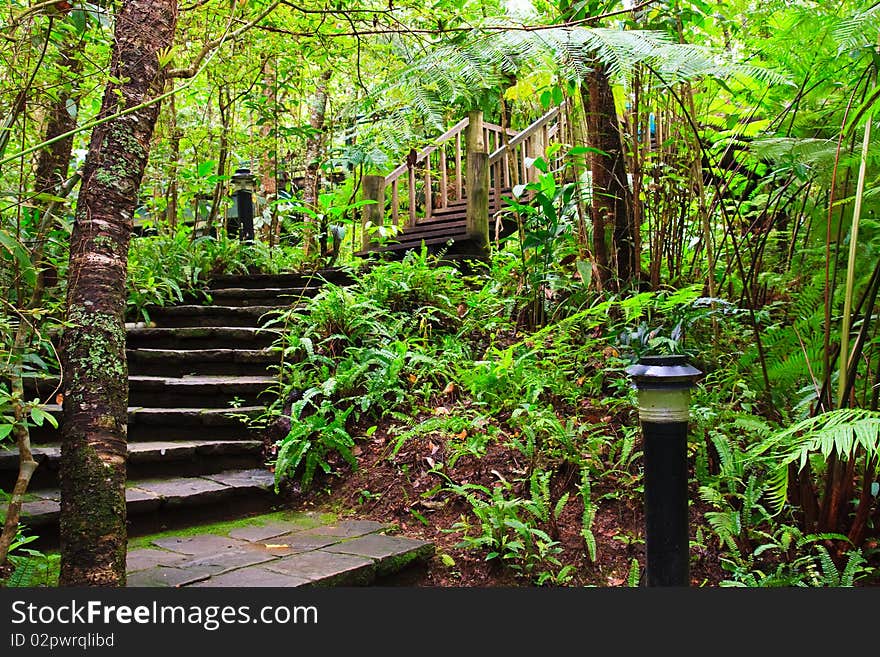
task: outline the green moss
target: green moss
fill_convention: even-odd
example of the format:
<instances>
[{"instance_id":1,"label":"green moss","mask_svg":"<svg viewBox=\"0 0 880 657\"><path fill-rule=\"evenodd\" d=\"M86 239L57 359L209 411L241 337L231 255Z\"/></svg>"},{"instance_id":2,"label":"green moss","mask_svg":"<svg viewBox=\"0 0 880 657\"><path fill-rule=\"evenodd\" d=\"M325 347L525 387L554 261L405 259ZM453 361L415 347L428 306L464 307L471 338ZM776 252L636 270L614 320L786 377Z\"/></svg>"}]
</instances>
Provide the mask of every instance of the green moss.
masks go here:
<instances>
[{"instance_id":1,"label":"green moss","mask_svg":"<svg viewBox=\"0 0 880 657\"><path fill-rule=\"evenodd\" d=\"M108 377L122 378L126 375L125 361L119 356L124 353L125 331L123 323L113 315L97 312L88 312L81 308L72 308L69 315L70 321L86 330L74 333L68 346L71 382L70 388L73 392L79 389L81 380L92 381Z\"/></svg>"},{"instance_id":2,"label":"green moss","mask_svg":"<svg viewBox=\"0 0 880 657\"><path fill-rule=\"evenodd\" d=\"M61 535L66 538L71 554L76 555L74 568L88 568L90 562L98 563L105 567L113 563L112 570L125 569L125 541L118 538L125 536L126 501L124 492L125 467L111 468L102 460L92 445L80 443L67 456L63 472L62 495L68 495L68 506L61 518Z\"/></svg>"},{"instance_id":3,"label":"green moss","mask_svg":"<svg viewBox=\"0 0 880 657\"><path fill-rule=\"evenodd\" d=\"M116 241L109 237L104 235L97 235L93 240L94 245L100 248L103 248L113 252L117 245Z\"/></svg>"},{"instance_id":4,"label":"green moss","mask_svg":"<svg viewBox=\"0 0 880 657\"><path fill-rule=\"evenodd\" d=\"M317 514L309 514L287 510L233 520L207 524L190 526L185 528L130 538L128 550L144 548L156 548L151 544L154 540L173 537L184 537L208 534L224 536L235 529L256 526L263 526L275 522L291 522L300 525L303 530L334 522L337 518L333 515L325 513Z\"/></svg>"}]
</instances>

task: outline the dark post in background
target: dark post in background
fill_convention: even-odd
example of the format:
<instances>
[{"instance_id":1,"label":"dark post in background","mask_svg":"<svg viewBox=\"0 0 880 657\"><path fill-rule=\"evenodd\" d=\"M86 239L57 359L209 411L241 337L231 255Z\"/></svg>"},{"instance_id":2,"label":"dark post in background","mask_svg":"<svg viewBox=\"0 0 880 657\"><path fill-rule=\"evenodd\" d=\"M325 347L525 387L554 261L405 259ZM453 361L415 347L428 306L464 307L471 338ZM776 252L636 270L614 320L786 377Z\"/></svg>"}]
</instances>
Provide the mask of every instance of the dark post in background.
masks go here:
<instances>
[{"instance_id":1,"label":"dark post in background","mask_svg":"<svg viewBox=\"0 0 880 657\"><path fill-rule=\"evenodd\" d=\"M242 241L254 241L254 210L253 195L255 183L255 177L247 167L240 167L231 178L234 200L234 206L235 212L230 214L227 231L230 236L236 236Z\"/></svg>"}]
</instances>

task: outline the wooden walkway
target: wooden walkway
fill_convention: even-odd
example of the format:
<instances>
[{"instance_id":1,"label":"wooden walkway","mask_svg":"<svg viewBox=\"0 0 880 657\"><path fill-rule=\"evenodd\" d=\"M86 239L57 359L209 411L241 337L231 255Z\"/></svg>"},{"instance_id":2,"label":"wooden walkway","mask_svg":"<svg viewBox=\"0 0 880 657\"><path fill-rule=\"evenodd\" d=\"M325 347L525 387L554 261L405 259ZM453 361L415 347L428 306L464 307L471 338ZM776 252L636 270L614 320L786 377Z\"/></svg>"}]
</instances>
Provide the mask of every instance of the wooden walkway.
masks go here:
<instances>
[{"instance_id":1,"label":"wooden walkway","mask_svg":"<svg viewBox=\"0 0 880 657\"><path fill-rule=\"evenodd\" d=\"M427 247L430 252L442 251L453 256L486 257L490 240L509 235L515 228L515 222L505 218L505 198L510 198L517 187L538 180L539 170L532 164L537 157L544 157L549 145L570 140L563 107L555 107L520 132L483 121L481 112L473 112L421 151L412 151L406 161L386 176L364 176L362 199L375 202L363 208L361 256L377 254L400 257L409 250ZM560 156L553 156L549 164L553 169L561 164Z\"/></svg>"}]
</instances>

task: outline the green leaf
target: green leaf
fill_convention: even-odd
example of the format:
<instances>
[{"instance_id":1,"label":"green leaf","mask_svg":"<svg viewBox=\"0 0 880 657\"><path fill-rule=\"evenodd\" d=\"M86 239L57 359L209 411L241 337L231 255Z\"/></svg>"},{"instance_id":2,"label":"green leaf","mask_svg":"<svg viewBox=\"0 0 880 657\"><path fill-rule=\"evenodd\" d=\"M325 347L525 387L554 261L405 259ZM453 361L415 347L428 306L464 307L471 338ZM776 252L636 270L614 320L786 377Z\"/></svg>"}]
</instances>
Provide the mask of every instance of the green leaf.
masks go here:
<instances>
[{"instance_id":1,"label":"green leaf","mask_svg":"<svg viewBox=\"0 0 880 657\"><path fill-rule=\"evenodd\" d=\"M58 428L58 422L54 416L46 412L42 408L36 407L31 409L30 415L34 423L38 426L42 426L44 421L48 421L54 428Z\"/></svg>"},{"instance_id":2,"label":"green leaf","mask_svg":"<svg viewBox=\"0 0 880 657\"><path fill-rule=\"evenodd\" d=\"M3 246L14 257L18 260L21 274L29 285L35 285L37 276L36 270L31 263L29 254L22 244L10 234L4 230L0 230L0 246Z\"/></svg>"},{"instance_id":3,"label":"green leaf","mask_svg":"<svg viewBox=\"0 0 880 657\"><path fill-rule=\"evenodd\" d=\"M583 282L585 287L589 287L591 285L592 277L592 268L589 263L579 259L576 262L576 268Z\"/></svg>"},{"instance_id":4,"label":"green leaf","mask_svg":"<svg viewBox=\"0 0 880 657\"><path fill-rule=\"evenodd\" d=\"M14 425L10 424L0 424L0 440L8 436L12 431Z\"/></svg>"}]
</instances>

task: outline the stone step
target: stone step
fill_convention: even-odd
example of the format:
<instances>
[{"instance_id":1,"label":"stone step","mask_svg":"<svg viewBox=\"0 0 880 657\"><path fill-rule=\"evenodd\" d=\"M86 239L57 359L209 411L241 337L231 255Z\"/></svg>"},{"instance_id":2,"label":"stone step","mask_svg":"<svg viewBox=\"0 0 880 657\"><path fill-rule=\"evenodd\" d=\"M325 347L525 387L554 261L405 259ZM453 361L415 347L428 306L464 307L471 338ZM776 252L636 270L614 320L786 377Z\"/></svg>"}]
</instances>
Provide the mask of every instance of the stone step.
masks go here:
<instances>
[{"instance_id":1,"label":"stone step","mask_svg":"<svg viewBox=\"0 0 880 657\"><path fill-rule=\"evenodd\" d=\"M129 405L134 406L161 407L186 407L229 408L231 402L238 401L244 405L251 406L267 403L273 398L269 390L277 381L274 377L263 376L191 375L179 377L170 377L143 375L130 375L129 380ZM25 395L29 399L36 397L45 400L61 391L59 377L38 376L24 378Z\"/></svg>"},{"instance_id":2,"label":"stone step","mask_svg":"<svg viewBox=\"0 0 880 657\"><path fill-rule=\"evenodd\" d=\"M149 547L129 550L127 565L127 586L134 587L249 587L351 586L372 584L431 558L435 551L435 546L427 541L389 534L390 526L370 520L344 520L316 526L302 520L275 522L264 525L255 524L216 534L208 533L177 537L162 537L152 540Z\"/></svg>"},{"instance_id":3,"label":"stone step","mask_svg":"<svg viewBox=\"0 0 880 657\"><path fill-rule=\"evenodd\" d=\"M258 327L269 321L276 311L282 310L289 306L265 305L235 306L182 304L184 305L147 308L150 319L157 327L205 327L209 326L228 327Z\"/></svg>"},{"instance_id":4,"label":"stone step","mask_svg":"<svg viewBox=\"0 0 880 657\"><path fill-rule=\"evenodd\" d=\"M274 305L296 305L307 299L314 297L321 289L320 285L300 287L268 288L227 288L211 289L213 303L223 306L244 307Z\"/></svg>"},{"instance_id":5,"label":"stone step","mask_svg":"<svg viewBox=\"0 0 880 657\"><path fill-rule=\"evenodd\" d=\"M204 519L217 515L228 515L233 509L233 501L236 509L248 506L265 510L278 501L274 491L274 474L263 468L226 470L201 476L183 476L168 478L129 479L126 489L127 511L130 536L155 530L172 521L171 515L179 513L183 517ZM40 536L41 545L51 545L57 538L57 526L60 509L60 493L56 488L31 490L23 504L21 522Z\"/></svg>"},{"instance_id":6,"label":"stone step","mask_svg":"<svg viewBox=\"0 0 880 657\"><path fill-rule=\"evenodd\" d=\"M253 439L252 430L247 427L245 418L253 418L265 411L263 406L245 406L237 408L186 408L134 407L128 408L128 438L130 442L163 440L167 441L185 439L240 440ZM58 441L59 431L45 422L42 427L31 427L30 434L33 442L40 444ZM62 412L61 405L50 404L43 407L60 422Z\"/></svg>"},{"instance_id":7,"label":"stone step","mask_svg":"<svg viewBox=\"0 0 880 657\"><path fill-rule=\"evenodd\" d=\"M190 375L264 376L270 374L273 366L277 366L280 361L280 352L265 348L263 349L126 349L130 374L179 377Z\"/></svg>"},{"instance_id":8,"label":"stone step","mask_svg":"<svg viewBox=\"0 0 880 657\"><path fill-rule=\"evenodd\" d=\"M276 329L252 327L232 327L206 326L204 327L137 327L128 329L126 335L126 344L128 348L190 349L242 348L251 349L268 347L277 339L281 332Z\"/></svg>"},{"instance_id":9,"label":"stone step","mask_svg":"<svg viewBox=\"0 0 880 657\"><path fill-rule=\"evenodd\" d=\"M198 476L233 469L262 467L264 461L262 440L181 440L177 441L149 441L128 443L127 476L131 479L176 475ZM59 442L33 446L33 459L39 464L31 479L30 488L57 487L61 452ZM18 471L18 449L0 449L0 488L11 490Z\"/></svg>"},{"instance_id":10,"label":"stone step","mask_svg":"<svg viewBox=\"0 0 880 657\"><path fill-rule=\"evenodd\" d=\"M339 285L348 285L354 282L349 272L340 268L331 268L316 271L312 273L255 274L215 276L209 283L209 288L213 289L230 288L284 288L319 285L326 281Z\"/></svg>"}]
</instances>

